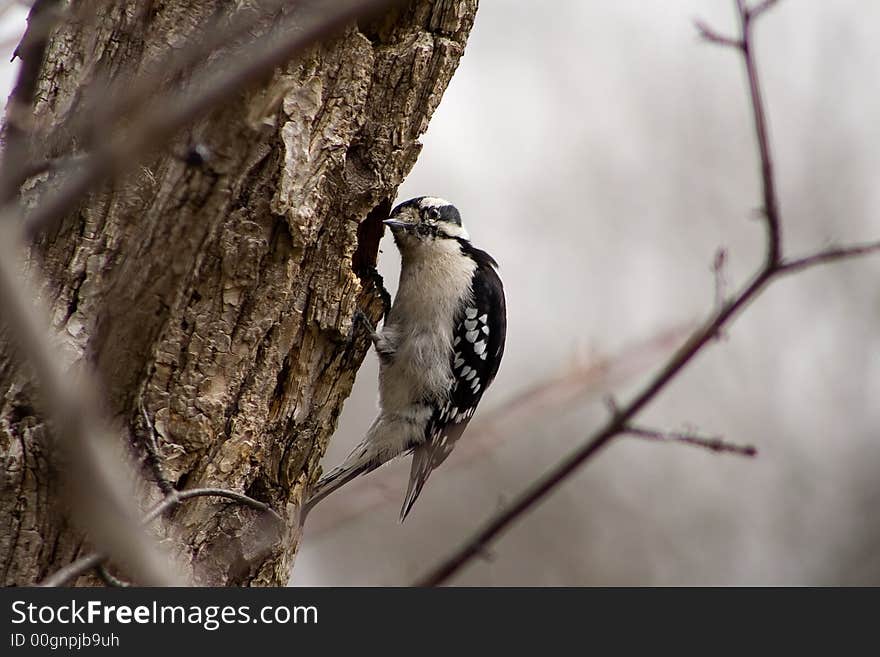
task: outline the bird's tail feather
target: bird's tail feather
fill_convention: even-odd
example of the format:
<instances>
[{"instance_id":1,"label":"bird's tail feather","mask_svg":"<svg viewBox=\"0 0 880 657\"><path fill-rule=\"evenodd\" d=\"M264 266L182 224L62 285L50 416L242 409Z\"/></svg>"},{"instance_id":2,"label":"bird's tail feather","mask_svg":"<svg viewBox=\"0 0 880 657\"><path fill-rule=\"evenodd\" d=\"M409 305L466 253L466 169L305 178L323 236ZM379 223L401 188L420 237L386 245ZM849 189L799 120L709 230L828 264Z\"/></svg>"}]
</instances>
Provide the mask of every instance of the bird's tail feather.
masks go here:
<instances>
[{"instance_id":1,"label":"bird's tail feather","mask_svg":"<svg viewBox=\"0 0 880 657\"><path fill-rule=\"evenodd\" d=\"M306 516L316 504L344 485L362 474L368 473L378 467L379 462L372 460L351 464L345 463L323 476L311 491L309 496L303 507L301 518L303 522Z\"/></svg>"},{"instance_id":2,"label":"bird's tail feather","mask_svg":"<svg viewBox=\"0 0 880 657\"><path fill-rule=\"evenodd\" d=\"M429 445L420 445L413 450L413 457L409 482L403 504L400 513L400 522L403 522L420 494L424 485L433 469L433 457Z\"/></svg>"},{"instance_id":3,"label":"bird's tail feather","mask_svg":"<svg viewBox=\"0 0 880 657\"><path fill-rule=\"evenodd\" d=\"M316 504L358 476L371 472L383 464L411 450L424 431L423 423L427 418L413 417L394 417L390 419L380 416L373 423L365 438L351 453L343 464L321 477L312 490L303 506L301 514L301 523L305 521L305 517ZM410 492L406 495L410 506L415 500L431 469L429 466L426 472L420 478L418 488L410 501ZM433 460L433 453L428 456L429 463Z\"/></svg>"},{"instance_id":4,"label":"bird's tail feather","mask_svg":"<svg viewBox=\"0 0 880 657\"><path fill-rule=\"evenodd\" d=\"M468 424L469 418L462 422L446 426L435 432L431 439L413 449L413 459L408 487L400 515L400 522L403 522L409 513L433 470L442 464L450 454L455 444L461 436Z\"/></svg>"}]
</instances>

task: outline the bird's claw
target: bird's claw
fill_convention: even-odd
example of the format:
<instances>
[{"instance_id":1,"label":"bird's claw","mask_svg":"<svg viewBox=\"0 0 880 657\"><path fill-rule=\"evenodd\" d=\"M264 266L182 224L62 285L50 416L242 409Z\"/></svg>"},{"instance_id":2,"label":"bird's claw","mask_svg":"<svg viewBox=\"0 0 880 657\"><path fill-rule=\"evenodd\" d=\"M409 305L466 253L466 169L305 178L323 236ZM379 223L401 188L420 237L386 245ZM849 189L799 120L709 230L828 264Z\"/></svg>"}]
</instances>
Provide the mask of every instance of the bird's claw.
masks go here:
<instances>
[{"instance_id":1,"label":"bird's claw","mask_svg":"<svg viewBox=\"0 0 880 657\"><path fill-rule=\"evenodd\" d=\"M386 317L391 307L391 299L390 295L384 286L384 279L375 267L369 267L367 273L382 301L383 307L382 318Z\"/></svg>"},{"instance_id":2,"label":"bird's claw","mask_svg":"<svg viewBox=\"0 0 880 657\"><path fill-rule=\"evenodd\" d=\"M359 308L354 310L353 321L354 326L361 325L366 329L368 333L372 335L376 333L375 327L363 311Z\"/></svg>"}]
</instances>

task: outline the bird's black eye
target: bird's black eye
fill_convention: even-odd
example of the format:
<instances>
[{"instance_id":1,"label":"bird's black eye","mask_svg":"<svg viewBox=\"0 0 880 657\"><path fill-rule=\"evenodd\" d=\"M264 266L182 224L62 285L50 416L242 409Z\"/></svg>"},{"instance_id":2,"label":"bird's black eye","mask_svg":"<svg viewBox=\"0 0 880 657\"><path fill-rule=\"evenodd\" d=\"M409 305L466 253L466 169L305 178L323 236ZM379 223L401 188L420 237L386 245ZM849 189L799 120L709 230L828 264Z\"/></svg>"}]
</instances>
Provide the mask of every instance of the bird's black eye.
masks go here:
<instances>
[{"instance_id":1,"label":"bird's black eye","mask_svg":"<svg viewBox=\"0 0 880 657\"><path fill-rule=\"evenodd\" d=\"M440 209L435 207L429 207L425 212L426 218L433 221L439 221L441 217Z\"/></svg>"}]
</instances>

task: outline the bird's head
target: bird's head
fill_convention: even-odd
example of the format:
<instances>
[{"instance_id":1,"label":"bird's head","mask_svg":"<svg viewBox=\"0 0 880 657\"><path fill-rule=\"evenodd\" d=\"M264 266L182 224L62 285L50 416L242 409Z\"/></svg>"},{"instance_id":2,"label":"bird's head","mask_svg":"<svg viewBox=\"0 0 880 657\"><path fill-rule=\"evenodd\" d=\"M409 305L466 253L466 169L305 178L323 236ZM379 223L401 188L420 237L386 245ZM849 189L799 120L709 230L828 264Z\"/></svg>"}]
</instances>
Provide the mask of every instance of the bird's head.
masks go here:
<instances>
[{"instance_id":1,"label":"bird's head","mask_svg":"<svg viewBox=\"0 0 880 657\"><path fill-rule=\"evenodd\" d=\"M384 222L391 230L398 248L402 251L444 244L456 239L470 239L466 229L462 226L460 214L456 207L447 201L434 197L418 197L402 203L395 207L388 218Z\"/></svg>"}]
</instances>

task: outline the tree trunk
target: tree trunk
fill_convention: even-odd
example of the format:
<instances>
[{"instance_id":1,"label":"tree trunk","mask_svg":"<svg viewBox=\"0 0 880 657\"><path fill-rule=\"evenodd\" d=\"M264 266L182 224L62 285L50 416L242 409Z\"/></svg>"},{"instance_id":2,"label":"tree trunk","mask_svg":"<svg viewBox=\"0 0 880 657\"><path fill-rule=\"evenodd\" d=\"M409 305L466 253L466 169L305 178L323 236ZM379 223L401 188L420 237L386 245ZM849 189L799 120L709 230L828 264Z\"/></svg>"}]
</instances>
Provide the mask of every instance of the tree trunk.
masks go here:
<instances>
[{"instance_id":1,"label":"tree trunk","mask_svg":"<svg viewBox=\"0 0 880 657\"><path fill-rule=\"evenodd\" d=\"M125 179L97 191L34 244L32 257L46 276L45 294L66 360L88 362L102 383L107 412L142 464L148 431L140 406L153 421L162 465L177 488L216 486L242 492L268 504L287 520L280 542L265 542L264 518L249 508L206 497L186 503L164 523L195 583L207 585L285 585L298 540L296 512L305 488L318 477L320 460L368 346L365 338L350 340L353 313L358 306L377 319L382 305L370 275L382 229L381 218L420 151L418 140L457 66L476 11L477 0L421 0L348 30L274 73L261 87L232 98ZM32 584L96 547L66 520L47 427L37 406L28 368L4 339L0 347L0 447L4 459L0 509L0 561L4 585ZM59 134L83 105L83 90L100 75L115 77L145 71L230 3L175 0L150 3L128 0L98 6L88 20L66 20L52 33L38 79L31 134ZM52 173L27 182L21 198L32 206L53 189ZM35 140L30 149L39 156L57 157L59 140ZM142 494L144 507L162 498L157 485ZM205 159L180 157L195 143ZM93 576L82 576L78 584L94 583Z\"/></svg>"}]
</instances>

